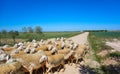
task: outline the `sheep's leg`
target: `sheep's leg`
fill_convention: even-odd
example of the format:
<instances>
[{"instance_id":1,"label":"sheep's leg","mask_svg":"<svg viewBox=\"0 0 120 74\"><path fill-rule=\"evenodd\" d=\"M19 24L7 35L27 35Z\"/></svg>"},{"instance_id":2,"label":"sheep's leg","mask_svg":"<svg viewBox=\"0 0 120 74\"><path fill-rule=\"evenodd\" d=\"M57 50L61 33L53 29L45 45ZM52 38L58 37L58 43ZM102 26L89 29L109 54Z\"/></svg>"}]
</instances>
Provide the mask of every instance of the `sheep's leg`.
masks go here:
<instances>
[{"instance_id":1,"label":"sheep's leg","mask_svg":"<svg viewBox=\"0 0 120 74\"><path fill-rule=\"evenodd\" d=\"M37 68L35 71L35 74L37 74L38 70Z\"/></svg>"},{"instance_id":2,"label":"sheep's leg","mask_svg":"<svg viewBox=\"0 0 120 74\"><path fill-rule=\"evenodd\" d=\"M48 68L47 73L52 69L52 66Z\"/></svg>"},{"instance_id":3,"label":"sheep's leg","mask_svg":"<svg viewBox=\"0 0 120 74\"><path fill-rule=\"evenodd\" d=\"M66 71L65 70L65 66L63 65L62 65L63 67L63 71L62 72Z\"/></svg>"},{"instance_id":4,"label":"sheep's leg","mask_svg":"<svg viewBox=\"0 0 120 74\"><path fill-rule=\"evenodd\" d=\"M78 62L78 57L76 60L76 65Z\"/></svg>"},{"instance_id":5,"label":"sheep's leg","mask_svg":"<svg viewBox=\"0 0 120 74\"><path fill-rule=\"evenodd\" d=\"M70 65L72 65L73 60L71 56L70 58L69 62L70 60Z\"/></svg>"},{"instance_id":6,"label":"sheep's leg","mask_svg":"<svg viewBox=\"0 0 120 74\"><path fill-rule=\"evenodd\" d=\"M32 74L33 70L31 70L30 69L29 74Z\"/></svg>"},{"instance_id":7,"label":"sheep's leg","mask_svg":"<svg viewBox=\"0 0 120 74\"><path fill-rule=\"evenodd\" d=\"M65 68L64 64L64 60L61 65L62 67L63 65L63 71L61 72L64 72Z\"/></svg>"},{"instance_id":8,"label":"sheep's leg","mask_svg":"<svg viewBox=\"0 0 120 74\"><path fill-rule=\"evenodd\" d=\"M42 66L43 72L43 74L44 74L45 70L45 66Z\"/></svg>"},{"instance_id":9,"label":"sheep's leg","mask_svg":"<svg viewBox=\"0 0 120 74\"><path fill-rule=\"evenodd\" d=\"M57 71L58 72L59 72L61 68L61 63Z\"/></svg>"},{"instance_id":10,"label":"sheep's leg","mask_svg":"<svg viewBox=\"0 0 120 74\"><path fill-rule=\"evenodd\" d=\"M68 65L70 65L70 60L68 60Z\"/></svg>"}]
</instances>

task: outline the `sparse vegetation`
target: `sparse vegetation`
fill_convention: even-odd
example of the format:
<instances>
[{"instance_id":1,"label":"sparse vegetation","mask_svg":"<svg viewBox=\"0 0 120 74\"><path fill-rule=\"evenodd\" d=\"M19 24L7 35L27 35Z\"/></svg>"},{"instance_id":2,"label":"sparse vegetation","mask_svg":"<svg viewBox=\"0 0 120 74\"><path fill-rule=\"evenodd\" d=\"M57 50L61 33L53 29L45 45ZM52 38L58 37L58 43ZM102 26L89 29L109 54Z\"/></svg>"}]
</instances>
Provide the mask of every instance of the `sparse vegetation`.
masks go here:
<instances>
[{"instance_id":1,"label":"sparse vegetation","mask_svg":"<svg viewBox=\"0 0 120 74\"><path fill-rule=\"evenodd\" d=\"M15 45L15 40L16 36L20 35L19 34L19 32L17 31L10 31L9 33L13 40L13 41Z\"/></svg>"},{"instance_id":2,"label":"sparse vegetation","mask_svg":"<svg viewBox=\"0 0 120 74\"><path fill-rule=\"evenodd\" d=\"M93 56L95 56L95 60L99 62L101 65L101 66L98 70L97 68L97 72L102 72L100 73L107 74L118 73L120 72L117 72L120 68L119 68L116 66L112 66L114 65L107 67L103 65L102 66L102 61L110 57L114 58L118 57L116 58L120 57L120 53L118 52L109 53L105 56L103 57L99 57L101 56L97 55L98 53L104 50L108 50L108 51L112 49L109 45L108 47L105 43L107 39L107 41L114 39L115 38L116 39L120 39L120 32L90 32L89 38L89 42L91 46L91 47L94 52ZM113 70L117 67L119 69L117 70Z\"/></svg>"}]
</instances>

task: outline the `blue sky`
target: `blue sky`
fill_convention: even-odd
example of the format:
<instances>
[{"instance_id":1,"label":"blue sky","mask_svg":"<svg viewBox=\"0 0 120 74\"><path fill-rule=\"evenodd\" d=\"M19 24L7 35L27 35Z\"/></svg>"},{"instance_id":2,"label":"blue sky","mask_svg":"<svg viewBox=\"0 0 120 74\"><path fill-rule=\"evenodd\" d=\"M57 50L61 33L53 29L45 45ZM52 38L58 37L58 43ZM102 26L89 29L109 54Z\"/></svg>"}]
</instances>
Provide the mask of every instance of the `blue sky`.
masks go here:
<instances>
[{"instance_id":1,"label":"blue sky","mask_svg":"<svg viewBox=\"0 0 120 74\"><path fill-rule=\"evenodd\" d=\"M5 29L9 31L10 30L17 30L21 31L22 27L26 26L27 27L29 26L34 27L38 25L40 25L43 29L43 31L73 31L86 30L99 29L116 30L120 30L120 0L0 0L0 30Z\"/></svg>"}]
</instances>

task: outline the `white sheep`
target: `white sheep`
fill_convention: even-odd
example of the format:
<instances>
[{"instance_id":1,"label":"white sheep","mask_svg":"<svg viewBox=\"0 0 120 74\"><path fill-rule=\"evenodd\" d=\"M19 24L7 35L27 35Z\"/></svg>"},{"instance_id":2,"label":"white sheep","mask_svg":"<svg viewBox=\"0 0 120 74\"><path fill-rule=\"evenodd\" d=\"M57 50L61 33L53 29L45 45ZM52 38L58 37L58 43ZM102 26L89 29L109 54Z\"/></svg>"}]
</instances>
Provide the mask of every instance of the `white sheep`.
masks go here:
<instances>
[{"instance_id":1,"label":"white sheep","mask_svg":"<svg viewBox=\"0 0 120 74\"><path fill-rule=\"evenodd\" d=\"M77 49L79 45L80 44L74 43L73 48L73 50Z\"/></svg>"},{"instance_id":2,"label":"white sheep","mask_svg":"<svg viewBox=\"0 0 120 74\"><path fill-rule=\"evenodd\" d=\"M37 53L33 54L25 54L17 56L14 56L14 58L16 58L21 59L19 61L21 62L24 68L28 70L30 74L32 74L33 70L36 70L36 73L38 69L42 67L43 70L45 70L44 65L45 67L46 62L45 64L46 59L45 56L42 56L46 54L41 50L39 51Z\"/></svg>"},{"instance_id":3,"label":"white sheep","mask_svg":"<svg viewBox=\"0 0 120 74\"><path fill-rule=\"evenodd\" d=\"M12 57L8 54L4 53L0 55L0 61L6 61L10 59Z\"/></svg>"},{"instance_id":4,"label":"white sheep","mask_svg":"<svg viewBox=\"0 0 120 74\"><path fill-rule=\"evenodd\" d=\"M31 41L34 43L38 42L34 39Z\"/></svg>"},{"instance_id":5,"label":"white sheep","mask_svg":"<svg viewBox=\"0 0 120 74\"><path fill-rule=\"evenodd\" d=\"M44 51L47 56L53 55L57 53L57 49L55 47L50 51Z\"/></svg>"},{"instance_id":6,"label":"white sheep","mask_svg":"<svg viewBox=\"0 0 120 74\"><path fill-rule=\"evenodd\" d=\"M7 63L3 64L0 65L0 74L13 74L17 73L18 69L19 71L22 66L20 62L16 61L8 61Z\"/></svg>"},{"instance_id":7,"label":"white sheep","mask_svg":"<svg viewBox=\"0 0 120 74\"><path fill-rule=\"evenodd\" d=\"M33 47L36 48L40 45L37 43L33 43Z\"/></svg>"},{"instance_id":8,"label":"white sheep","mask_svg":"<svg viewBox=\"0 0 120 74\"><path fill-rule=\"evenodd\" d=\"M0 55L4 53L6 53L3 48L0 48Z\"/></svg>"},{"instance_id":9,"label":"white sheep","mask_svg":"<svg viewBox=\"0 0 120 74\"><path fill-rule=\"evenodd\" d=\"M16 50L11 51L10 55L11 53L11 55L18 54L20 50L16 49Z\"/></svg>"},{"instance_id":10,"label":"white sheep","mask_svg":"<svg viewBox=\"0 0 120 74\"><path fill-rule=\"evenodd\" d=\"M47 45L43 45L35 49L38 51L40 50L47 51L48 50L48 46Z\"/></svg>"},{"instance_id":11,"label":"white sheep","mask_svg":"<svg viewBox=\"0 0 120 74\"><path fill-rule=\"evenodd\" d=\"M19 41L18 46L23 46L24 45L21 41L20 43Z\"/></svg>"},{"instance_id":12,"label":"white sheep","mask_svg":"<svg viewBox=\"0 0 120 74\"><path fill-rule=\"evenodd\" d=\"M16 44L12 47L16 49L17 47L18 49L18 44Z\"/></svg>"},{"instance_id":13,"label":"white sheep","mask_svg":"<svg viewBox=\"0 0 120 74\"><path fill-rule=\"evenodd\" d=\"M46 67L48 68L47 73L51 70L52 71L51 69L57 67L59 67L58 72L60 70L60 66L63 66L65 71L64 62L64 55L62 54L57 54L55 55L48 56L48 61L46 63Z\"/></svg>"},{"instance_id":14,"label":"white sheep","mask_svg":"<svg viewBox=\"0 0 120 74\"><path fill-rule=\"evenodd\" d=\"M60 38L56 38L56 41L60 41Z\"/></svg>"},{"instance_id":15,"label":"white sheep","mask_svg":"<svg viewBox=\"0 0 120 74\"><path fill-rule=\"evenodd\" d=\"M48 49L49 51L52 50L53 46L54 45L48 45Z\"/></svg>"},{"instance_id":16,"label":"white sheep","mask_svg":"<svg viewBox=\"0 0 120 74\"><path fill-rule=\"evenodd\" d=\"M82 48L80 49L75 50L74 59L73 58L72 62L75 58L76 62L77 64L79 59L83 59L84 62L85 51L86 50Z\"/></svg>"},{"instance_id":17,"label":"white sheep","mask_svg":"<svg viewBox=\"0 0 120 74\"><path fill-rule=\"evenodd\" d=\"M36 48L31 48L30 54L32 54L36 52Z\"/></svg>"},{"instance_id":18,"label":"white sheep","mask_svg":"<svg viewBox=\"0 0 120 74\"><path fill-rule=\"evenodd\" d=\"M65 42L63 41L61 45L61 47L63 50L66 46Z\"/></svg>"},{"instance_id":19,"label":"white sheep","mask_svg":"<svg viewBox=\"0 0 120 74\"><path fill-rule=\"evenodd\" d=\"M4 49L5 48L11 47L8 45L4 45L2 48Z\"/></svg>"}]
</instances>

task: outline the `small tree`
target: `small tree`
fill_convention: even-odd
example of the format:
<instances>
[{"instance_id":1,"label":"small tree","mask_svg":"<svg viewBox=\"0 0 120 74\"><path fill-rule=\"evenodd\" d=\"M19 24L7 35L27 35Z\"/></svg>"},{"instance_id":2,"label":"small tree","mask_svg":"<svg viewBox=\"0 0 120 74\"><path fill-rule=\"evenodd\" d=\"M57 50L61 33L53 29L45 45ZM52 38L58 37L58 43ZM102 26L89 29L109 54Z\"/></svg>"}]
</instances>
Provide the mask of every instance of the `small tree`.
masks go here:
<instances>
[{"instance_id":1,"label":"small tree","mask_svg":"<svg viewBox=\"0 0 120 74\"><path fill-rule=\"evenodd\" d=\"M9 33L11 36L14 42L15 45L15 40L16 36L20 35L19 34L19 33L20 32L16 31L11 30Z\"/></svg>"},{"instance_id":2,"label":"small tree","mask_svg":"<svg viewBox=\"0 0 120 74\"><path fill-rule=\"evenodd\" d=\"M1 46L1 41L2 35L0 31L0 33L0 44Z\"/></svg>"},{"instance_id":3,"label":"small tree","mask_svg":"<svg viewBox=\"0 0 120 74\"><path fill-rule=\"evenodd\" d=\"M40 26L36 26L35 28L35 32L38 33L42 33L42 28Z\"/></svg>"},{"instance_id":4,"label":"small tree","mask_svg":"<svg viewBox=\"0 0 120 74\"><path fill-rule=\"evenodd\" d=\"M0 32L4 35L5 39L6 37L7 31L5 29Z\"/></svg>"},{"instance_id":5,"label":"small tree","mask_svg":"<svg viewBox=\"0 0 120 74\"><path fill-rule=\"evenodd\" d=\"M29 33L33 33L34 32L32 28L30 27L28 27L28 31Z\"/></svg>"},{"instance_id":6,"label":"small tree","mask_svg":"<svg viewBox=\"0 0 120 74\"><path fill-rule=\"evenodd\" d=\"M22 30L24 33L27 33L27 28L25 27L23 27Z\"/></svg>"},{"instance_id":7,"label":"small tree","mask_svg":"<svg viewBox=\"0 0 120 74\"><path fill-rule=\"evenodd\" d=\"M5 39L5 43L7 43L7 38L6 40L7 35L6 37L7 33L7 32L4 28L1 32L1 37L2 35Z\"/></svg>"}]
</instances>

